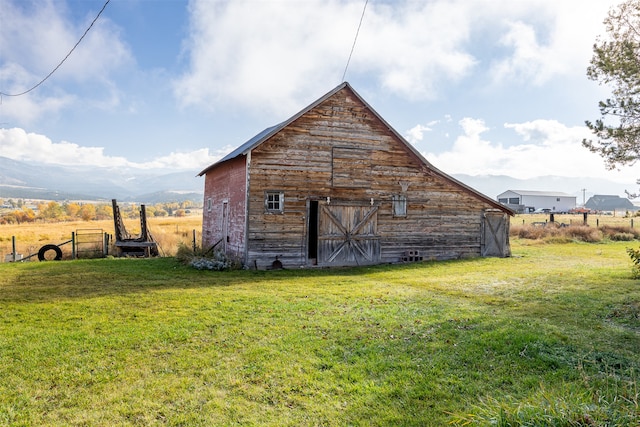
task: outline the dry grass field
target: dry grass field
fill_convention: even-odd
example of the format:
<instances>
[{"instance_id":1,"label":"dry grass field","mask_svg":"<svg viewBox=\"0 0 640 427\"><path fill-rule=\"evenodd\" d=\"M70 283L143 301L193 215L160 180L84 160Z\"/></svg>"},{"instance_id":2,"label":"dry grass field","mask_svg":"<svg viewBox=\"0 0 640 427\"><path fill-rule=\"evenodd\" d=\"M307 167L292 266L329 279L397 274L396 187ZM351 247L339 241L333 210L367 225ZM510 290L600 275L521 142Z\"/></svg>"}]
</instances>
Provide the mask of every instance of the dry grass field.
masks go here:
<instances>
[{"instance_id":1,"label":"dry grass field","mask_svg":"<svg viewBox=\"0 0 640 427\"><path fill-rule=\"evenodd\" d=\"M547 243L566 243L577 241L593 243L607 241L630 241L640 239L640 229L639 218L610 215L588 215L585 221L584 215L555 215L552 223L550 215L519 215L511 219L510 237L539 241Z\"/></svg>"},{"instance_id":2,"label":"dry grass field","mask_svg":"<svg viewBox=\"0 0 640 427\"><path fill-rule=\"evenodd\" d=\"M113 220L87 221L81 221L58 222L39 222L16 224L0 224L0 262L5 260L5 256L12 253L12 236L16 241L16 253L26 257L37 252L44 244L60 244L69 240L73 232L81 232L91 230L103 233L114 234L114 227ZM148 218L148 226L152 235L159 245L160 254L164 256L174 256L180 243L191 245L193 240L193 232L196 231L196 241L199 246L201 237L202 217L199 213L182 217L156 217ZM140 232L140 224L139 219L124 219L127 230L130 234L136 234ZM71 244L61 246L64 258L71 256ZM113 253L113 248L109 248L109 252ZM37 256L31 259L37 261Z\"/></svg>"}]
</instances>

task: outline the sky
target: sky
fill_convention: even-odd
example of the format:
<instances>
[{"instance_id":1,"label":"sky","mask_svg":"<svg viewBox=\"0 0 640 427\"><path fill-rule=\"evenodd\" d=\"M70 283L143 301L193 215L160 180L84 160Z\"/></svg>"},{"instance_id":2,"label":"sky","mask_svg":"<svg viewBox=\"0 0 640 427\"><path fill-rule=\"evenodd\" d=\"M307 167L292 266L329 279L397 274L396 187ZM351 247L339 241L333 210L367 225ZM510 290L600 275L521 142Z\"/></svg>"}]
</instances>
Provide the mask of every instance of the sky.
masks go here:
<instances>
[{"instance_id":1,"label":"sky","mask_svg":"<svg viewBox=\"0 0 640 427\"><path fill-rule=\"evenodd\" d=\"M602 158L582 147L581 140L591 136L583 123L599 118L598 101L606 99L611 89L586 79L586 71L596 38L605 34L603 21L614 0L111 0L84 38L48 79L23 96L0 96L0 156L22 161L135 169L194 170L194 175L264 129L290 117L346 80L399 133L435 166L448 174L505 175L521 179L546 176L602 178L634 186L640 172L638 165L608 171ZM87 30L107 0L0 0L0 93L15 95L31 89L55 69Z\"/></svg>"}]
</instances>

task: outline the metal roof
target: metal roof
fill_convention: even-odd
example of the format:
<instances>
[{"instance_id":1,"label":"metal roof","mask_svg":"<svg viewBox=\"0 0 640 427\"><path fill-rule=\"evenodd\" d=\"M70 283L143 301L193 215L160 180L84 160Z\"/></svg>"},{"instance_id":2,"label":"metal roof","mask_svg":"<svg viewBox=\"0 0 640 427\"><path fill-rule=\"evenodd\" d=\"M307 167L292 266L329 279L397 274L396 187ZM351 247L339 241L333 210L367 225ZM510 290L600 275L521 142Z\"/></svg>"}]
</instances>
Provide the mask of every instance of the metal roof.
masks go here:
<instances>
[{"instance_id":1,"label":"metal roof","mask_svg":"<svg viewBox=\"0 0 640 427\"><path fill-rule=\"evenodd\" d=\"M594 195L585 203L585 207L596 210L607 211L612 211L622 209L635 210L639 209L630 200L616 195Z\"/></svg>"},{"instance_id":2,"label":"metal roof","mask_svg":"<svg viewBox=\"0 0 640 427\"><path fill-rule=\"evenodd\" d=\"M523 196L540 196L561 197L577 197L563 192L545 191L520 190L508 190L500 194L502 195L506 193L511 192Z\"/></svg>"},{"instance_id":3,"label":"metal roof","mask_svg":"<svg viewBox=\"0 0 640 427\"><path fill-rule=\"evenodd\" d=\"M245 154L253 148L261 143L266 137L276 133L283 127L283 123L267 128L250 139L218 161L213 165L221 163L234 158L240 155ZM204 174L201 171L200 175Z\"/></svg>"}]
</instances>

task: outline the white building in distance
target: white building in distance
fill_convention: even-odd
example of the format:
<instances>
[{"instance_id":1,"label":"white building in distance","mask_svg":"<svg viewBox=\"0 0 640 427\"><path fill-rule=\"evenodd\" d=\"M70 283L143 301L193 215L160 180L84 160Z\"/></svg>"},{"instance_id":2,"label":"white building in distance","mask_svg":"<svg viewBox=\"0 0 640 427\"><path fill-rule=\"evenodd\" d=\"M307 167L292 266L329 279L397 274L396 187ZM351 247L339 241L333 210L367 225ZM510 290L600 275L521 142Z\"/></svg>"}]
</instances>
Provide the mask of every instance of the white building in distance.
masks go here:
<instances>
[{"instance_id":1,"label":"white building in distance","mask_svg":"<svg viewBox=\"0 0 640 427\"><path fill-rule=\"evenodd\" d=\"M519 213L546 212L553 212L560 213L567 212L576 207L576 197L562 192L509 190L497 195L498 202L506 206Z\"/></svg>"}]
</instances>

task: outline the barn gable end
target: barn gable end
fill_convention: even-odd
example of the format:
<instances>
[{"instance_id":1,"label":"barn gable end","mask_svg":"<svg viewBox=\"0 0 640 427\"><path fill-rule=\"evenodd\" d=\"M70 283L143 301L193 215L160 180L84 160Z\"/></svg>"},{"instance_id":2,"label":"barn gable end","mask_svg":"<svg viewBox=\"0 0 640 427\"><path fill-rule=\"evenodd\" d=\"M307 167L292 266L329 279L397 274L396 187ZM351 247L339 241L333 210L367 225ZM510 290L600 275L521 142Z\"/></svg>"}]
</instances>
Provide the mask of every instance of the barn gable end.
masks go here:
<instances>
[{"instance_id":1,"label":"barn gable end","mask_svg":"<svg viewBox=\"0 0 640 427\"><path fill-rule=\"evenodd\" d=\"M244 177L245 198L244 215L237 213L225 219L231 229L243 229L244 245L232 248L243 260L248 267L265 268L281 263L286 267L356 265L424 259L445 259L490 255L509 256L508 233L508 217L512 211L448 176L431 165L375 112L346 82L323 97L285 122L264 131L220 161L200 173L205 175L205 215L203 223L203 245L208 246L216 239L227 240L222 234L222 211L207 211L207 198L218 199L232 191L224 189L224 176Z\"/></svg>"}]
</instances>

